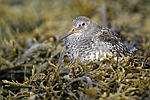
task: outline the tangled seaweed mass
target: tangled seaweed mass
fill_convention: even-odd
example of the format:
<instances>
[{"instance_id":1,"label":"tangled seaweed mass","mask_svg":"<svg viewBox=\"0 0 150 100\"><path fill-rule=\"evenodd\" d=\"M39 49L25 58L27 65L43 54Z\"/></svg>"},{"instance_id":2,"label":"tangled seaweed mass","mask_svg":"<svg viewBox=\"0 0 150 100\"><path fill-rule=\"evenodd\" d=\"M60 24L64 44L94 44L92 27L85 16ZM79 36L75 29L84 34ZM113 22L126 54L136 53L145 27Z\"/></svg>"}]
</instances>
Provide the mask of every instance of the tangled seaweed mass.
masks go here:
<instances>
[{"instance_id":1,"label":"tangled seaweed mass","mask_svg":"<svg viewBox=\"0 0 150 100\"><path fill-rule=\"evenodd\" d=\"M150 1L142 0L120 0L116 1L90 0L49 0L51 1L43 0L0 0L0 99L5 100L21 100L31 99L34 100L52 100L56 99L79 100L125 100L150 100L150 30L149 25L150 27ZM97 64L91 62L87 65L82 65L80 60L77 56L78 62L76 63L71 62L67 55L62 51L64 47L64 42L60 41L60 37L64 35L71 27L71 23L74 18L81 15L89 17L94 22L101 23L101 25L106 26L116 31L122 42L129 46L135 46L138 50L130 56L125 56L124 54L120 53L122 60L117 62L113 59L119 54L116 51L112 56L106 55L106 58L101 61Z\"/></svg>"}]
</instances>

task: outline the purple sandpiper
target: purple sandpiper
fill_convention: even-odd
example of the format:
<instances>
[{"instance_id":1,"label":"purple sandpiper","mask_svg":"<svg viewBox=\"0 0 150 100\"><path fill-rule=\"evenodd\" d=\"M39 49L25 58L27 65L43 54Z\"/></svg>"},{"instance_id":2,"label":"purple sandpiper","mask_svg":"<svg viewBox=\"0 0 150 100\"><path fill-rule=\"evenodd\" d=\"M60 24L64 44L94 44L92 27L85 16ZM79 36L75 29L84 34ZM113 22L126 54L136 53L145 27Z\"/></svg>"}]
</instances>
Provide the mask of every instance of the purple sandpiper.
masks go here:
<instances>
[{"instance_id":1,"label":"purple sandpiper","mask_svg":"<svg viewBox=\"0 0 150 100\"><path fill-rule=\"evenodd\" d=\"M78 58L80 58L81 63L84 64L91 61L101 59L99 60L104 60L102 59L106 58L106 55L109 55L115 52L118 52L124 54L125 56L130 55L137 49L134 47L128 47L119 40L121 39L117 37L117 33L114 31L110 29L99 24L93 22L87 17L83 16L79 16L74 19L72 23L72 28L66 35L61 38L66 40L65 41L64 45L65 47L65 51L70 60L75 63L78 62Z\"/></svg>"}]
</instances>

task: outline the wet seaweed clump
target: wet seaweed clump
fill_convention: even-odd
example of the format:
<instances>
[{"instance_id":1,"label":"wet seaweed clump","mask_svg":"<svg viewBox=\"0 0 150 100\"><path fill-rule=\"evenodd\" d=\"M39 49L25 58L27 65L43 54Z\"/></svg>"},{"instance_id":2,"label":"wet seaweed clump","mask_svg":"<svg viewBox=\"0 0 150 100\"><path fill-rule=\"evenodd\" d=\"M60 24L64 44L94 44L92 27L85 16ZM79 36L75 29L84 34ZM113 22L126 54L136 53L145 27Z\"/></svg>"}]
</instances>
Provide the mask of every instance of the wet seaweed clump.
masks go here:
<instances>
[{"instance_id":1,"label":"wet seaweed clump","mask_svg":"<svg viewBox=\"0 0 150 100\"><path fill-rule=\"evenodd\" d=\"M0 72L1 86L1 98L4 99L64 99L109 99L107 100L114 99L144 99L148 99L150 94L150 55L145 57L132 55L134 56L129 57L129 56L125 57L122 53L121 55L123 60L119 62L114 61L115 53L112 57L108 57L99 63L99 65L92 63L92 62L87 65L81 65L80 63L74 64L69 61L68 57L64 56L63 61L60 65L58 59L60 58L60 54L63 47L61 42L60 44L56 36L50 36L47 38L52 38L53 42L46 40L37 41L37 36L34 36L32 40L31 44L29 48L25 50L17 45L16 41L8 41L4 44L7 46L3 47L3 52L8 52L1 55L1 67Z\"/></svg>"}]
</instances>

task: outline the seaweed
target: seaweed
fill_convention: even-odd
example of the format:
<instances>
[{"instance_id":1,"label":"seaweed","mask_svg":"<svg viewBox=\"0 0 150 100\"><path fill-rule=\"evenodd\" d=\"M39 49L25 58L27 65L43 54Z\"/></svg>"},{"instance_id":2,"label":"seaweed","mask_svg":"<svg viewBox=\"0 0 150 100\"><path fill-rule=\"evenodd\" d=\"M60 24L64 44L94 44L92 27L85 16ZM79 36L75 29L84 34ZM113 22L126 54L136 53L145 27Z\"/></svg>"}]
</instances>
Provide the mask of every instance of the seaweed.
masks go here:
<instances>
[{"instance_id":1,"label":"seaweed","mask_svg":"<svg viewBox=\"0 0 150 100\"><path fill-rule=\"evenodd\" d=\"M49 1L45 0L7 0L0 0L0 99L16 100L25 99L39 100L43 99L48 100L61 99L86 100L112 100L110 99L119 100L150 100L150 27L149 29L150 18L149 1L128 1L121 0L115 1L103 1L96 0L92 1L88 0L67 0L61 1L53 0ZM116 31L119 35L122 41L127 45L133 45L138 49L134 55L126 56L120 53L123 59L117 62L112 59L117 56L117 53L113 54L97 64L91 62L87 65L81 65L79 60L77 64L72 63L62 50L63 50L63 41L61 41L61 37L71 26L72 19L80 15L84 15L90 17L95 22L102 23L102 25L106 25Z\"/></svg>"}]
</instances>

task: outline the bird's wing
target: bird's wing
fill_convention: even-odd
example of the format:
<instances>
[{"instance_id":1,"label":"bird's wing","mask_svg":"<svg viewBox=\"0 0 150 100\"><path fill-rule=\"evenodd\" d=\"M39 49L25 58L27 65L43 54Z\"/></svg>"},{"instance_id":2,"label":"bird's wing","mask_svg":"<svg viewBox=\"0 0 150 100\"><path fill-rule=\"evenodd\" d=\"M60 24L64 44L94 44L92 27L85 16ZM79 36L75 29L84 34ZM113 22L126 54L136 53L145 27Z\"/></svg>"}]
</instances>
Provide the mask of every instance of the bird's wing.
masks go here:
<instances>
[{"instance_id":1,"label":"bird's wing","mask_svg":"<svg viewBox=\"0 0 150 100\"><path fill-rule=\"evenodd\" d=\"M97 31L98 34L97 35L100 41L104 41L107 46L109 47L112 52L124 53L122 54L126 55L130 55L130 51L128 50L127 46L120 41L120 38L117 37L118 35L116 32L106 27L100 26L99 24Z\"/></svg>"},{"instance_id":2,"label":"bird's wing","mask_svg":"<svg viewBox=\"0 0 150 100\"><path fill-rule=\"evenodd\" d=\"M106 42L109 42L114 45L120 41L120 38L117 37L118 35L116 32L106 27L104 27L100 25L97 26L99 27L95 30L98 31L94 33L97 33L96 37L97 35L99 39Z\"/></svg>"}]
</instances>

